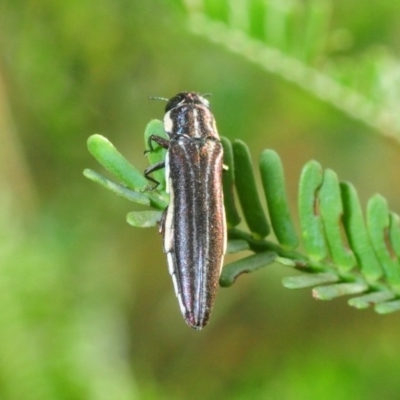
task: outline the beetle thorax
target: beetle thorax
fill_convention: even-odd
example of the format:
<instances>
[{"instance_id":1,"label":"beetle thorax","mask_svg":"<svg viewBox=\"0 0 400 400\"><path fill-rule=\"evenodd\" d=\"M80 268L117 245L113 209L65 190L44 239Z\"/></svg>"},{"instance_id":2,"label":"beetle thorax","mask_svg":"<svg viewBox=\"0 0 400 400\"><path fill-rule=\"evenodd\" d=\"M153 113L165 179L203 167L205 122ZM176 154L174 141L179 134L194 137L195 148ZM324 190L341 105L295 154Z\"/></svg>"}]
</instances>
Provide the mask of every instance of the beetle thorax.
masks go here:
<instances>
[{"instance_id":1,"label":"beetle thorax","mask_svg":"<svg viewBox=\"0 0 400 400\"><path fill-rule=\"evenodd\" d=\"M164 127L166 132L171 138L179 135L183 135L197 139L205 139L211 137L219 138L217 132L213 115L208 108L202 105L186 104L175 107L167 112L164 117Z\"/></svg>"}]
</instances>

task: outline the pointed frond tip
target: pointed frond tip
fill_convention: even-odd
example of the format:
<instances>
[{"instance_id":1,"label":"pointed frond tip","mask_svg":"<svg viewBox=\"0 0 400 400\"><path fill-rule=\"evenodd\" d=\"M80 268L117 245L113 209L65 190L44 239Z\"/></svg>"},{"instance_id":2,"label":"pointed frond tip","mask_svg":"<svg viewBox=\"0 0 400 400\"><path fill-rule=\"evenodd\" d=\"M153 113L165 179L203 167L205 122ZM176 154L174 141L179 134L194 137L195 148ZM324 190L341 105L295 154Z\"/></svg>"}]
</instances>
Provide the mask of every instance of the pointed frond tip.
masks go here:
<instances>
[{"instance_id":1,"label":"pointed frond tip","mask_svg":"<svg viewBox=\"0 0 400 400\"><path fill-rule=\"evenodd\" d=\"M288 289L311 288L313 297L322 300L329 300L342 296L352 296L348 302L350 306L361 309L373 306L377 313L383 314L400 310L400 217L389 209L385 198L378 194L370 197L365 213L361 207L356 189L350 182L340 182L335 172L329 169L324 170L317 161L310 161L304 166L300 177L298 197L298 217L301 233L297 233L290 212L286 193L284 171L280 157L273 150L265 150L261 153L259 166L263 193L261 197L249 149L244 142L222 138L225 154L224 162L229 168L223 175L223 184L228 232L228 253L245 254L244 256L224 266L220 280L220 286L231 286L239 275L255 271L274 262L299 271L301 275L284 278L283 283ZM147 184L142 174L125 159L108 140L97 134L89 139L89 149L99 163L118 179L118 184L91 170L83 171L86 177L128 200L143 206L150 206L152 210L130 212L127 217L128 223L136 227L152 227L157 225L168 202L164 183L152 191L146 190ZM146 139L152 134L159 134L162 122L153 120L146 129ZM160 150L152 153L151 163L162 161L166 154ZM236 204L240 203L242 216ZM246 222L247 228L243 227L242 219Z\"/></svg>"}]
</instances>

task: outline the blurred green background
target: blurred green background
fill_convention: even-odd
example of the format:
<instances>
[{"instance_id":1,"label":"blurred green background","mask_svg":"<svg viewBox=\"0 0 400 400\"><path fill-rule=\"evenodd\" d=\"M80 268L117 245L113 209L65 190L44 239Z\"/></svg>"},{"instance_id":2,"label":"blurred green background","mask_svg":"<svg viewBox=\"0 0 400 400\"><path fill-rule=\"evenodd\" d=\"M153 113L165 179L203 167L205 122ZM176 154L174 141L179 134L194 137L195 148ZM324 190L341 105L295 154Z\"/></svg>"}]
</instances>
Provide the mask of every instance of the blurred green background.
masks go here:
<instances>
[{"instance_id":1,"label":"blurred green background","mask_svg":"<svg viewBox=\"0 0 400 400\"><path fill-rule=\"evenodd\" d=\"M384 194L393 210L400 212L400 146L299 88L255 66L216 44L188 32L186 12L180 0L73 0L62 2L51 0L0 0L0 399L12 400L49 399L356 399L396 398L400 395L399 314L383 316L350 308L344 299L326 303L311 300L310 291L292 291L282 288L281 278L294 272L277 265L239 279L231 289L220 289L211 322L203 332L192 331L182 321L157 229L133 229L126 224L125 215L135 207L83 178L82 170L87 167L102 171L86 150L86 139L95 132L108 137L135 166L145 169L143 131L149 119L162 118L164 103L147 100L149 96L171 96L184 89L214 94L210 99L221 135L247 141L255 160L263 148L274 148L283 159L294 215L296 211L297 184L302 164L313 158L336 171L341 179L354 182L363 204L375 191ZM331 29L345 29L351 37L344 49L330 50L330 58L351 57L378 44L399 53L400 3L391 1L336 0L332 7Z\"/></svg>"}]
</instances>

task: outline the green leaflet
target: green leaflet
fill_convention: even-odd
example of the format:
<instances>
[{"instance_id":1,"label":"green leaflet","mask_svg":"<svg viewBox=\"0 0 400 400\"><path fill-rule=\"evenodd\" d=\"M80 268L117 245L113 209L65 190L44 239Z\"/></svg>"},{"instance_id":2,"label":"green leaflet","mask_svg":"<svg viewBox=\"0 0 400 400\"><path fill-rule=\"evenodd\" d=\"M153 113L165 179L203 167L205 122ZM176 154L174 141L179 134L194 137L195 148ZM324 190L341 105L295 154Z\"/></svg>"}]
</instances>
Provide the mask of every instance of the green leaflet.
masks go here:
<instances>
[{"instance_id":1,"label":"green leaflet","mask_svg":"<svg viewBox=\"0 0 400 400\"><path fill-rule=\"evenodd\" d=\"M157 226L161 219L162 212L158 211L149 210L147 211L140 211L138 212L134 211L127 214L127 223L135 227L145 228L149 227L153 227Z\"/></svg>"},{"instance_id":2,"label":"green leaflet","mask_svg":"<svg viewBox=\"0 0 400 400\"><path fill-rule=\"evenodd\" d=\"M226 253L229 254L236 253L247 250L250 250L249 244L247 241L239 239L233 239L229 240Z\"/></svg>"},{"instance_id":3,"label":"green leaflet","mask_svg":"<svg viewBox=\"0 0 400 400\"><path fill-rule=\"evenodd\" d=\"M323 182L318 194L320 207L320 211L324 227L324 230L330 254L334 263L337 265L340 272L349 272L356 264L356 258L345 242L342 236L342 222L343 208L339 183L337 176L332 170L327 169L324 173L323 178Z\"/></svg>"},{"instance_id":4,"label":"green leaflet","mask_svg":"<svg viewBox=\"0 0 400 400\"><path fill-rule=\"evenodd\" d=\"M363 276L370 282L376 281L382 277L383 271L372 247L367 230L366 229L357 193L354 186L347 182L341 183L341 190L344 213L343 217L344 225L349 242L352 249L355 254Z\"/></svg>"},{"instance_id":5,"label":"green leaflet","mask_svg":"<svg viewBox=\"0 0 400 400\"><path fill-rule=\"evenodd\" d=\"M392 300L394 301L389 301L377 304L375 307L375 311L380 314L386 314L391 313L396 311L400 311L400 300Z\"/></svg>"},{"instance_id":6,"label":"green leaflet","mask_svg":"<svg viewBox=\"0 0 400 400\"><path fill-rule=\"evenodd\" d=\"M240 217L235 204L234 192L235 178L235 169L234 165L232 145L230 141L226 138L222 136L221 141L223 146L224 154L224 164L228 169L223 171L223 185L224 201L227 224L228 228L232 228L236 226L240 223Z\"/></svg>"},{"instance_id":7,"label":"green leaflet","mask_svg":"<svg viewBox=\"0 0 400 400\"><path fill-rule=\"evenodd\" d=\"M290 214L288 202L285 187L285 182L283 168L281 161L277 153L271 150L264 150L261 154L259 163L262 183L267 201L269 214L274 232L279 242L283 248L292 250L298 246L299 242Z\"/></svg>"},{"instance_id":8,"label":"green leaflet","mask_svg":"<svg viewBox=\"0 0 400 400\"><path fill-rule=\"evenodd\" d=\"M398 258L400 258L400 218L396 213L392 212L390 212L389 217L390 218L389 235L390 242L392 245L393 250Z\"/></svg>"},{"instance_id":9,"label":"green leaflet","mask_svg":"<svg viewBox=\"0 0 400 400\"><path fill-rule=\"evenodd\" d=\"M382 290L377 292L370 293L362 296L349 299L348 304L354 307L359 309L363 309L367 308L372 304L377 304L385 302L394 298L395 296L394 292Z\"/></svg>"},{"instance_id":10,"label":"green leaflet","mask_svg":"<svg viewBox=\"0 0 400 400\"><path fill-rule=\"evenodd\" d=\"M377 194L370 199L367 206L367 223L369 236L376 255L382 266L388 282L400 292L400 266L399 261L390 244L389 229L390 222L388 205L386 200L382 196Z\"/></svg>"},{"instance_id":11,"label":"green leaflet","mask_svg":"<svg viewBox=\"0 0 400 400\"><path fill-rule=\"evenodd\" d=\"M320 286L313 289L312 294L313 292L313 297L322 300L331 300L337 297L354 294L362 293L368 290L368 285L363 282L356 282L352 283L341 283L330 285Z\"/></svg>"},{"instance_id":12,"label":"green leaflet","mask_svg":"<svg viewBox=\"0 0 400 400\"><path fill-rule=\"evenodd\" d=\"M270 232L270 228L266 217L264 213L257 189L251 158L250 152L245 143L239 140L235 140L233 144L233 149L235 168L235 182L238 195L247 224L251 232L258 237L263 238L267 236Z\"/></svg>"},{"instance_id":13,"label":"green leaflet","mask_svg":"<svg viewBox=\"0 0 400 400\"><path fill-rule=\"evenodd\" d=\"M327 257L328 251L324 236L322 220L319 211L319 207L317 193L322 183L323 177L323 171L321 165L315 161L309 161L303 168L300 178L298 202L300 222L303 244L311 260L318 261L325 259Z\"/></svg>"},{"instance_id":14,"label":"green leaflet","mask_svg":"<svg viewBox=\"0 0 400 400\"><path fill-rule=\"evenodd\" d=\"M246 273L253 272L267 265L271 264L274 260L276 258L277 254L271 251L268 251L255 254L231 263L225 266L222 271L220 279L220 285L224 287L228 287L232 285L239 275Z\"/></svg>"},{"instance_id":15,"label":"green leaflet","mask_svg":"<svg viewBox=\"0 0 400 400\"><path fill-rule=\"evenodd\" d=\"M323 272L325 273L306 274L298 276L283 278L282 282L284 286L290 289L298 289L312 287L323 284L337 282L339 279L337 275L333 273L327 273Z\"/></svg>"},{"instance_id":16,"label":"green leaflet","mask_svg":"<svg viewBox=\"0 0 400 400\"><path fill-rule=\"evenodd\" d=\"M143 204L142 195L146 196L150 201L151 205L159 209L164 209L167 204L165 194L163 197L159 192L145 190L149 185L147 179L119 153L109 140L100 135L96 134L89 137L87 144L90 152L99 163L119 180L124 185L128 188L139 194L138 196L133 196L129 199L126 195L127 191L117 184L111 185L108 179L96 173L86 171L85 176L98 183L122 197L128 198L129 200L136 201L134 198L140 199L138 204Z\"/></svg>"},{"instance_id":17,"label":"green leaflet","mask_svg":"<svg viewBox=\"0 0 400 400\"><path fill-rule=\"evenodd\" d=\"M142 193L131 190L117 183L111 181L102 175L94 171L89 169L85 169L83 173L85 177L97 183L110 190L119 196L136 203L148 206L150 205L150 201L148 197Z\"/></svg>"},{"instance_id":18,"label":"green leaflet","mask_svg":"<svg viewBox=\"0 0 400 400\"><path fill-rule=\"evenodd\" d=\"M129 188L138 191L144 190L148 185L148 181L144 178L143 174L129 163L116 149L110 141L101 135L96 134L91 136L90 136L87 142L88 148L90 152L101 165L112 174L114 175Z\"/></svg>"}]
</instances>

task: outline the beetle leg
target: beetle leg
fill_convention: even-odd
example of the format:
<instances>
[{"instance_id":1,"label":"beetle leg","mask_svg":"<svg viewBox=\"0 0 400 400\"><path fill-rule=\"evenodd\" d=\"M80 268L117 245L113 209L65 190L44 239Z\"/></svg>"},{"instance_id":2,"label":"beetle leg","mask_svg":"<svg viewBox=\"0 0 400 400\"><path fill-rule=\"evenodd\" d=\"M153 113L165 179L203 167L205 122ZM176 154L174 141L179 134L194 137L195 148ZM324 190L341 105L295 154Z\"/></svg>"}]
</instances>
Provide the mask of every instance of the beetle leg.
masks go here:
<instances>
[{"instance_id":1,"label":"beetle leg","mask_svg":"<svg viewBox=\"0 0 400 400\"><path fill-rule=\"evenodd\" d=\"M148 175L151 174L151 173L160 169L165 168L165 161L161 161L157 163L150 166L144 170L144 174L145 178L154 183L155 183L155 186L150 186L145 188L144 191L149 190L151 191L152 190L156 189L160 183L160 182Z\"/></svg>"},{"instance_id":2,"label":"beetle leg","mask_svg":"<svg viewBox=\"0 0 400 400\"><path fill-rule=\"evenodd\" d=\"M150 148L143 153L146 154L150 152L153 152L154 150L152 143L153 141L163 148L168 149L169 145L169 140L161 137L157 135L150 135L148 139L148 148Z\"/></svg>"}]
</instances>

